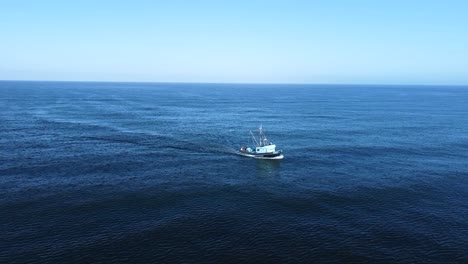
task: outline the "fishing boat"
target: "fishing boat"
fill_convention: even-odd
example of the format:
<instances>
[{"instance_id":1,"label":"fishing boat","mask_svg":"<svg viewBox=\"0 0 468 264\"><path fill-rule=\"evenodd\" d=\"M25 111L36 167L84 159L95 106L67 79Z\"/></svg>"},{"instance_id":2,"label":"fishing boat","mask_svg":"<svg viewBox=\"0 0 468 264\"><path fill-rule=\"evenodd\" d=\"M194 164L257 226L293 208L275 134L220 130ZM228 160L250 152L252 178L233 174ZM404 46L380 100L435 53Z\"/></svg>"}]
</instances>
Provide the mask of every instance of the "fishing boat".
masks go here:
<instances>
[{"instance_id":1,"label":"fishing boat","mask_svg":"<svg viewBox=\"0 0 468 264\"><path fill-rule=\"evenodd\" d=\"M276 150L276 145L269 141L265 135L264 135L262 126L259 127L259 138L258 141L250 130L251 137L252 135L252 140L256 147L252 148L246 146L242 146L240 150L240 154L244 156L251 157L259 159L281 159L285 156L282 155L282 150Z\"/></svg>"}]
</instances>

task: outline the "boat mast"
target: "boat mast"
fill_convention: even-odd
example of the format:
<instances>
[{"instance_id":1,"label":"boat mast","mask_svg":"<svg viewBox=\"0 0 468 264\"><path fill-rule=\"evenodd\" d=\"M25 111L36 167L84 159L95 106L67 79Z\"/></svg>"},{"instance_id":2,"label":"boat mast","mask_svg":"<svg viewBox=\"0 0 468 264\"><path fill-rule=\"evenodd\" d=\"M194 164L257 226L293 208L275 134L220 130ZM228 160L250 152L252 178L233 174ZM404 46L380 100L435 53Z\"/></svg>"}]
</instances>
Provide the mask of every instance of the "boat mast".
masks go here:
<instances>
[{"instance_id":1,"label":"boat mast","mask_svg":"<svg viewBox=\"0 0 468 264\"><path fill-rule=\"evenodd\" d=\"M262 127L262 123L260 127L259 126L259 131L260 137L259 138L260 142L260 146L263 146L263 140Z\"/></svg>"}]
</instances>

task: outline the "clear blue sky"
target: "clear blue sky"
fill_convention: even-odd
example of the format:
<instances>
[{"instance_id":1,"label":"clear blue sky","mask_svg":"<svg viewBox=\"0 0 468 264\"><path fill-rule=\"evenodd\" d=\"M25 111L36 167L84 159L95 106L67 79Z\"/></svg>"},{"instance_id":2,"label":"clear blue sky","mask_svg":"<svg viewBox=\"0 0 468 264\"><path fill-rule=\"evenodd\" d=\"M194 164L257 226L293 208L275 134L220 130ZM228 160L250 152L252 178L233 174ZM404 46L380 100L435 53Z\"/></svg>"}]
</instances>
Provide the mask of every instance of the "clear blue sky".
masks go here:
<instances>
[{"instance_id":1,"label":"clear blue sky","mask_svg":"<svg viewBox=\"0 0 468 264\"><path fill-rule=\"evenodd\" d=\"M308 1L240 0L234 1L179 1L175 0L157 1L106 1L102 0L58 1L16 1L1 1L0 14L0 79L17 80L160 81L191 82L339 83L426 84L468 84L468 1L397 0L367 1L354 0Z\"/></svg>"}]
</instances>

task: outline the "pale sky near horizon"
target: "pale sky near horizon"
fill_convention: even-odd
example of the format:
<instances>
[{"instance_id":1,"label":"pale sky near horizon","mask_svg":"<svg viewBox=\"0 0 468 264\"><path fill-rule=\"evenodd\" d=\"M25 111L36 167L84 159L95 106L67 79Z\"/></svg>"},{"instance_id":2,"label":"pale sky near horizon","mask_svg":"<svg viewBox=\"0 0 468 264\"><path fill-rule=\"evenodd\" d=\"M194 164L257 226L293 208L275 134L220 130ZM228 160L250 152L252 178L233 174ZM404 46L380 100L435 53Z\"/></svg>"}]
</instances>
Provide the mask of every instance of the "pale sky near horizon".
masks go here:
<instances>
[{"instance_id":1,"label":"pale sky near horizon","mask_svg":"<svg viewBox=\"0 0 468 264\"><path fill-rule=\"evenodd\" d=\"M309 1L305 0L277 1L206 1L137 1L84 0L80 1L18 1L1 1L0 16L0 80L140 81L172 82L301 83L428 84L468 85L468 1L457 0L439 1L432 0L354 1Z\"/></svg>"}]
</instances>

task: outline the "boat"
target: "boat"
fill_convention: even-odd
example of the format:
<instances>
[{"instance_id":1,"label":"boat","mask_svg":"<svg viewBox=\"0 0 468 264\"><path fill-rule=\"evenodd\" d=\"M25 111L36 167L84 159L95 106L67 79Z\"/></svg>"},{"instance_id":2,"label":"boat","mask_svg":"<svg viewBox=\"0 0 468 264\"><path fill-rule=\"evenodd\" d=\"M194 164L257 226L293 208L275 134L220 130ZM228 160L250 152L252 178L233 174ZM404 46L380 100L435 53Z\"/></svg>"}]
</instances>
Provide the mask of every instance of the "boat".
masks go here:
<instances>
[{"instance_id":1,"label":"boat","mask_svg":"<svg viewBox=\"0 0 468 264\"><path fill-rule=\"evenodd\" d=\"M255 144L255 148L251 148L243 145L240 149L240 154L244 156L251 157L259 159L281 159L285 156L282 155L282 150L276 150L276 145L269 141L265 135L264 136L262 125L259 128L259 137L258 141L251 131L250 132L252 139Z\"/></svg>"}]
</instances>

